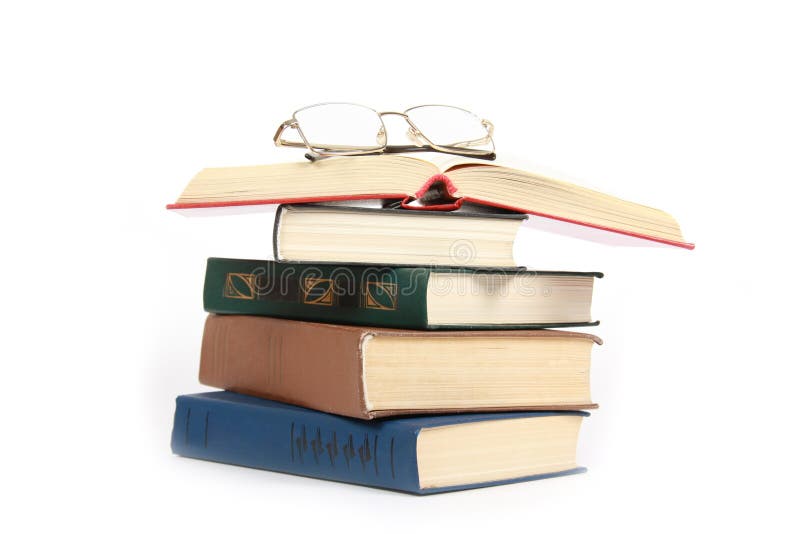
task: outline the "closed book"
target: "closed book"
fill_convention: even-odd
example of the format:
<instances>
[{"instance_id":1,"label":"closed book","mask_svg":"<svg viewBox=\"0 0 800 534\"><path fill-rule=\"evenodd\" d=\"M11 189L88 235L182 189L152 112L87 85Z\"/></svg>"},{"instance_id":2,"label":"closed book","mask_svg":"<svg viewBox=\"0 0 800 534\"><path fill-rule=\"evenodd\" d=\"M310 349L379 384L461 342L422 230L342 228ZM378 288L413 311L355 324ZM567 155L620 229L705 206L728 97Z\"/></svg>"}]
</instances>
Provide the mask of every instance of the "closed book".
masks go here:
<instances>
[{"instance_id":1,"label":"closed book","mask_svg":"<svg viewBox=\"0 0 800 534\"><path fill-rule=\"evenodd\" d=\"M519 228L527 216L519 214L478 211L450 211L387 209L334 205L297 204L280 206L276 214L273 232L274 258L280 261L294 261L471 267L517 267L513 254L514 240Z\"/></svg>"},{"instance_id":2,"label":"closed book","mask_svg":"<svg viewBox=\"0 0 800 534\"><path fill-rule=\"evenodd\" d=\"M415 329L521 329L596 325L591 316L591 307L595 277L603 277L601 272L565 272L432 267L376 266L349 264L291 263L257 260L210 258L207 263L204 291L204 308L211 313L259 315L322 322Z\"/></svg>"},{"instance_id":3,"label":"closed book","mask_svg":"<svg viewBox=\"0 0 800 534\"><path fill-rule=\"evenodd\" d=\"M199 381L207 385L351 417L369 419L401 414L483 411L510 411L544 409L564 410L594 408L589 389L590 356L593 345L602 342L597 337L581 333L550 330L424 331L338 325L242 315L211 315L206 320L201 351Z\"/></svg>"},{"instance_id":4,"label":"closed book","mask_svg":"<svg viewBox=\"0 0 800 534\"><path fill-rule=\"evenodd\" d=\"M177 397L171 444L173 452L182 456L420 494L445 492L571 474L585 471L576 465L576 446L581 421L587 414L580 412L529 412L411 417L372 421L360 421L230 392L220 391Z\"/></svg>"}]
</instances>

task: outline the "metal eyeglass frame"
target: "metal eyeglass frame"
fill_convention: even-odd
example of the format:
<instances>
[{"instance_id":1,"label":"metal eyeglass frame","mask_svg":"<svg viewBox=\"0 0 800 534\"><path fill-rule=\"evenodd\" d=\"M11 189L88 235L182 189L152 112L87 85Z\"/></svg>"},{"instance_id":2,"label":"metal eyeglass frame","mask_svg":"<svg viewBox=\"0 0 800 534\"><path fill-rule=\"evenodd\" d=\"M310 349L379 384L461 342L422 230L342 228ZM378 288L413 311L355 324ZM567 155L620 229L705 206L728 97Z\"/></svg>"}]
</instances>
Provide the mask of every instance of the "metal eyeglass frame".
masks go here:
<instances>
[{"instance_id":1,"label":"metal eyeglass frame","mask_svg":"<svg viewBox=\"0 0 800 534\"><path fill-rule=\"evenodd\" d=\"M380 112L362 105L340 102L330 102L312 105L300 109L293 113L292 118L285 121L279 126L273 138L275 146L305 148L310 152L305 155L307 159L314 161L320 158L335 156L355 156L386 153L431 152L439 152L458 155L487 160L495 160L494 143L492 137L494 127L491 122L485 119L479 119L481 124L486 130L486 136L481 138L457 143L453 145L438 145L432 142L413 122L407 114L417 108L430 106L430 104L412 107L403 112L388 111ZM383 144L375 149L355 149L351 146L329 145L312 145L305 136L296 118L296 114L307 109L330 104L345 104L359 106L373 111L379 119L381 126L377 136L383 140ZM385 125L382 118L386 115L395 115L404 118L409 126L407 135L414 145L388 145ZM291 141L282 138L283 133L288 129L296 130L303 142ZM487 143L491 146L490 150L471 149L467 147ZM459 107L442 105L475 115L471 112Z\"/></svg>"}]
</instances>

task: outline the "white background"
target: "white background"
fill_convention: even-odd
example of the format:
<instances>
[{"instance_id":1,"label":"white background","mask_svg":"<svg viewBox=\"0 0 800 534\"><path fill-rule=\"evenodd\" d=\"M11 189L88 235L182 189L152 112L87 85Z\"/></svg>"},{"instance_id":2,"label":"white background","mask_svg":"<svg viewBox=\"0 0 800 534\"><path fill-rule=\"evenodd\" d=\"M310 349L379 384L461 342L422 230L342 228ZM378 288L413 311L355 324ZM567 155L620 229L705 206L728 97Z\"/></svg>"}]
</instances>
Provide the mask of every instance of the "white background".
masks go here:
<instances>
[{"instance_id":1,"label":"white background","mask_svg":"<svg viewBox=\"0 0 800 534\"><path fill-rule=\"evenodd\" d=\"M427 531L431 529L604 532L756 529L797 532L797 460L797 204L800 136L798 15L790 2L666 2L662 3L400 2L139 2L4 2L0 11L0 176L2 195L2 474L4 531L297 531L340 532ZM273 129L297 107L337 99L398 111L419 103L452 103L494 121L499 155L555 170L585 185L664 209L677 217L696 250L608 247L527 231L521 259L531 267L602 269L594 310L605 345L594 352L593 396L602 406L584 425L578 457L586 475L425 498L173 457L168 446L175 395L204 390L197 382L204 266L208 255L268 256L269 216L189 219L164 210L200 168L300 159L302 152L271 147Z\"/></svg>"}]
</instances>

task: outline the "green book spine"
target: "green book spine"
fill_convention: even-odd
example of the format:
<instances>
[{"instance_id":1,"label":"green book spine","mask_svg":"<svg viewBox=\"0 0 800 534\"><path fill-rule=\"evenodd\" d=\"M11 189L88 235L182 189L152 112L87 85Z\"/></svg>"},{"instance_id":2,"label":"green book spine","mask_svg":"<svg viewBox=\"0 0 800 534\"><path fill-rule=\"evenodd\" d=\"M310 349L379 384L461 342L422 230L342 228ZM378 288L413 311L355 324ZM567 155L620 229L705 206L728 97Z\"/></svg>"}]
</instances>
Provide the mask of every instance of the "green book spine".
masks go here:
<instances>
[{"instance_id":1,"label":"green book spine","mask_svg":"<svg viewBox=\"0 0 800 534\"><path fill-rule=\"evenodd\" d=\"M238 314L271 316L309 321L397 328L428 329L426 297L430 269L423 267L403 267L360 265L289 263L270 261L208 258L204 290L204 306L207 312L222 314Z\"/></svg>"}]
</instances>

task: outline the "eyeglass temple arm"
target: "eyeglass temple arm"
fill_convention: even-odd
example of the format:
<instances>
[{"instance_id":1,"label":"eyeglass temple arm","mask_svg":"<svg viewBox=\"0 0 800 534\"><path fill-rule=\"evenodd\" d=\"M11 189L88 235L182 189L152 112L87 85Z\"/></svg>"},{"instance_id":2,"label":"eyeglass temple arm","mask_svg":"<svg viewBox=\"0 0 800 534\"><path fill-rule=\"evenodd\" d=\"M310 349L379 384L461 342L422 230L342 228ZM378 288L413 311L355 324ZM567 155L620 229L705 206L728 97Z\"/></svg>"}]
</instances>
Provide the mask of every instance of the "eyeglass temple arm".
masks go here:
<instances>
[{"instance_id":1,"label":"eyeglass temple arm","mask_svg":"<svg viewBox=\"0 0 800 534\"><path fill-rule=\"evenodd\" d=\"M295 119L290 119L283 122L278 128L273 138L274 144L277 146L308 148L306 144L302 142L290 141L283 139L282 135L285 130L291 128L297 128L297 123Z\"/></svg>"},{"instance_id":2,"label":"eyeglass temple arm","mask_svg":"<svg viewBox=\"0 0 800 534\"><path fill-rule=\"evenodd\" d=\"M415 145L391 145L385 147L381 152L387 154L392 154L416 152L443 152L428 145L417 146ZM478 159L492 161L496 160L496 154L493 152L488 154L484 153L469 154L471 153L458 152L457 155ZM315 161L336 155L336 153L321 155L310 153L306 153L305 156L309 161ZM365 154L352 154L352 156L365 156L374 154L363 153Z\"/></svg>"},{"instance_id":3,"label":"eyeglass temple arm","mask_svg":"<svg viewBox=\"0 0 800 534\"><path fill-rule=\"evenodd\" d=\"M390 145L385 147L383 151L385 153L425 152L445 152L428 145L417 146L415 145ZM493 153L477 152L475 154L458 152L458 155L479 159L492 160L496 160L496 154L492 152Z\"/></svg>"}]
</instances>

